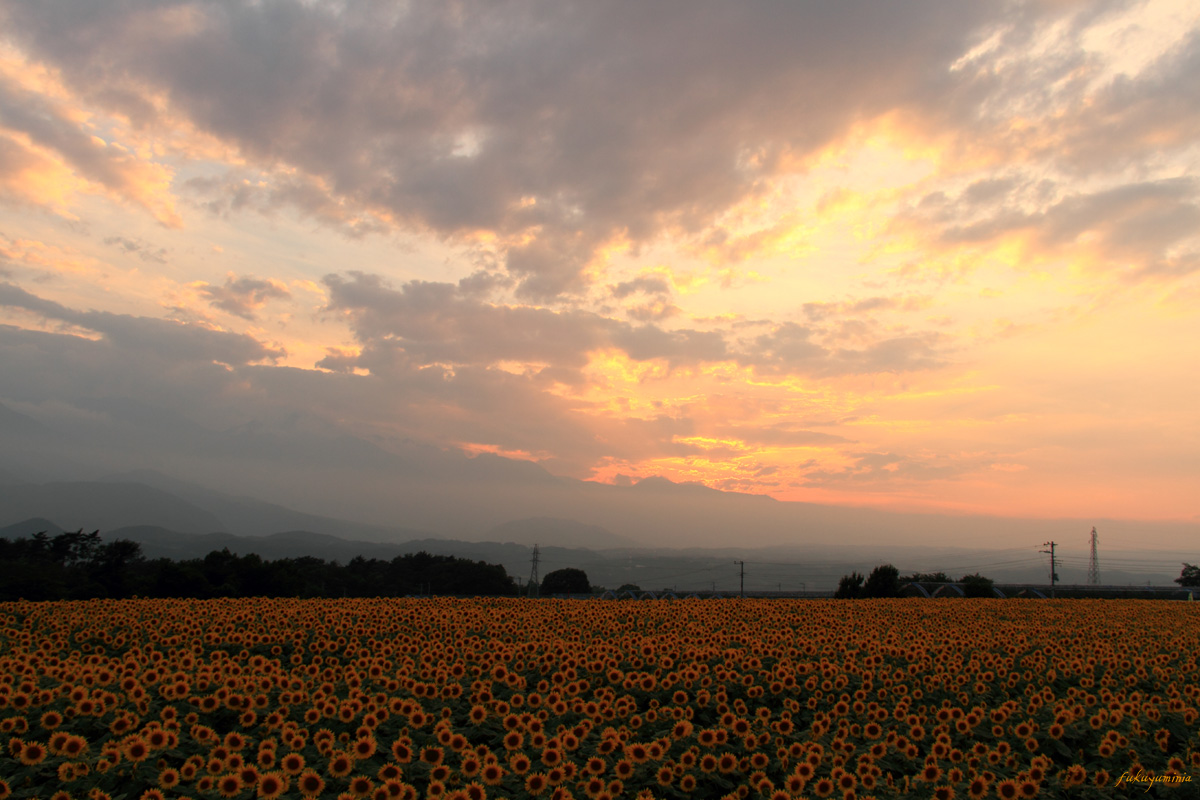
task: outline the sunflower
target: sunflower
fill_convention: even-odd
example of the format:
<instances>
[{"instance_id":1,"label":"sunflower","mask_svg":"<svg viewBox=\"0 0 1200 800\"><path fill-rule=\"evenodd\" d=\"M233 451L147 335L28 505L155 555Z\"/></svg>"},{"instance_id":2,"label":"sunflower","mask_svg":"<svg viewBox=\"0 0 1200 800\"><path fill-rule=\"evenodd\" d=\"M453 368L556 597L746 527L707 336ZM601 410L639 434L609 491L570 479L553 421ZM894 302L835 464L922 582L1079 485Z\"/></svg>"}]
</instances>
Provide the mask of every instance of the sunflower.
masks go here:
<instances>
[{"instance_id":1,"label":"sunflower","mask_svg":"<svg viewBox=\"0 0 1200 800\"><path fill-rule=\"evenodd\" d=\"M367 796L374 789L374 783L369 777L360 775L354 777L349 780L348 785L349 792L355 797L360 798Z\"/></svg>"},{"instance_id":2,"label":"sunflower","mask_svg":"<svg viewBox=\"0 0 1200 800\"><path fill-rule=\"evenodd\" d=\"M538 795L545 791L549 784L545 773L533 772L527 775L525 779L525 791L533 795Z\"/></svg>"},{"instance_id":3,"label":"sunflower","mask_svg":"<svg viewBox=\"0 0 1200 800\"><path fill-rule=\"evenodd\" d=\"M283 772L289 775L296 775L303 771L306 762L304 756L298 753L288 753L280 762L280 766Z\"/></svg>"},{"instance_id":4,"label":"sunflower","mask_svg":"<svg viewBox=\"0 0 1200 800\"><path fill-rule=\"evenodd\" d=\"M178 785L181 780L179 771L172 768L166 768L160 772L158 779L158 785L163 789L170 789Z\"/></svg>"},{"instance_id":5,"label":"sunflower","mask_svg":"<svg viewBox=\"0 0 1200 800\"><path fill-rule=\"evenodd\" d=\"M606 785L603 780L597 777L593 777L583 785L583 790L590 798L594 798L603 791L605 790Z\"/></svg>"},{"instance_id":6,"label":"sunflower","mask_svg":"<svg viewBox=\"0 0 1200 800\"><path fill-rule=\"evenodd\" d=\"M396 761L401 764L408 763L412 760L412 755L411 742L405 739L400 739L393 743L391 748L392 754Z\"/></svg>"},{"instance_id":7,"label":"sunflower","mask_svg":"<svg viewBox=\"0 0 1200 800\"><path fill-rule=\"evenodd\" d=\"M323 780L318 773L308 770L300 775L297 782L297 786L304 797L315 797L321 794L325 785Z\"/></svg>"},{"instance_id":8,"label":"sunflower","mask_svg":"<svg viewBox=\"0 0 1200 800\"><path fill-rule=\"evenodd\" d=\"M1019 796L1019 791L1017 783L1011 779L1007 779L997 783L995 789L997 797L1002 798L1002 800L1013 800Z\"/></svg>"},{"instance_id":9,"label":"sunflower","mask_svg":"<svg viewBox=\"0 0 1200 800\"><path fill-rule=\"evenodd\" d=\"M355 758L359 760L364 760L373 756L377 748L377 744L374 737L369 737L358 739L354 744L352 751Z\"/></svg>"},{"instance_id":10,"label":"sunflower","mask_svg":"<svg viewBox=\"0 0 1200 800\"><path fill-rule=\"evenodd\" d=\"M41 763L47 756L47 748L39 742L23 742L21 745L18 758L23 765L28 766L34 766Z\"/></svg>"},{"instance_id":11,"label":"sunflower","mask_svg":"<svg viewBox=\"0 0 1200 800\"><path fill-rule=\"evenodd\" d=\"M328 767L328 771L330 775L336 778L343 778L350 774L354 766L354 761L347 753L337 752L331 757Z\"/></svg>"},{"instance_id":12,"label":"sunflower","mask_svg":"<svg viewBox=\"0 0 1200 800\"><path fill-rule=\"evenodd\" d=\"M234 774L228 774L217 779L216 784L217 791L224 797L229 798L235 797L241 792L243 785L239 777Z\"/></svg>"},{"instance_id":13,"label":"sunflower","mask_svg":"<svg viewBox=\"0 0 1200 800\"><path fill-rule=\"evenodd\" d=\"M504 769L498 764L494 763L485 764L481 772L481 776L485 784L489 786L498 786L503 780L505 773Z\"/></svg>"},{"instance_id":14,"label":"sunflower","mask_svg":"<svg viewBox=\"0 0 1200 800\"><path fill-rule=\"evenodd\" d=\"M287 790L289 786L289 779L283 772L269 772L259 777L257 788L257 796L266 800L274 800L284 794Z\"/></svg>"}]
</instances>

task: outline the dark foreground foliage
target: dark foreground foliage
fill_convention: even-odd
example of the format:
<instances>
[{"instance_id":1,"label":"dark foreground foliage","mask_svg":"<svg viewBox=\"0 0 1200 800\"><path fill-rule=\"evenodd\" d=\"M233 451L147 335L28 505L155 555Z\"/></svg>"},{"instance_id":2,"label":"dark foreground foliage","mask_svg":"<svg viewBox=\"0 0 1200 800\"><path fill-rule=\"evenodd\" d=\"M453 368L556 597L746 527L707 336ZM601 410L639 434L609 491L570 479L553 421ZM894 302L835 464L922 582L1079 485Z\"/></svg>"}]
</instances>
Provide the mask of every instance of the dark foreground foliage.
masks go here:
<instances>
[{"instance_id":1,"label":"dark foreground foliage","mask_svg":"<svg viewBox=\"0 0 1200 800\"><path fill-rule=\"evenodd\" d=\"M422 552L402 555L390 560L355 558L344 565L311 556L267 561L255 554L238 555L226 549L211 552L203 558L176 561L165 558L145 560L138 543L127 540L103 541L97 532L85 533L81 530L50 537L43 533L11 541L0 537L0 597L1 601L147 597L174 598L248 597L392 597L419 594L489 596L515 596L517 587L502 565Z\"/></svg>"}]
</instances>

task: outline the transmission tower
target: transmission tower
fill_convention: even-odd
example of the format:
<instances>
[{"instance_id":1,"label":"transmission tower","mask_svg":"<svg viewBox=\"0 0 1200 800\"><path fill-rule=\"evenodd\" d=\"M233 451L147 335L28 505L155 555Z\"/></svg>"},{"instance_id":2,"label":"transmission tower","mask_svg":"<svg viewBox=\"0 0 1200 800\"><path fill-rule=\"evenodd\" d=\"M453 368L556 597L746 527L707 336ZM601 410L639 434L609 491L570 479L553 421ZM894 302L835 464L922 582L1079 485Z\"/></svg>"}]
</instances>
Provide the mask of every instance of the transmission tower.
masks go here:
<instances>
[{"instance_id":1,"label":"transmission tower","mask_svg":"<svg viewBox=\"0 0 1200 800\"><path fill-rule=\"evenodd\" d=\"M529 582L529 591L530 595L535 597L539 595L540 584L538 575L539 553L539 546L535 544L532 552L531 563L532 567Z\"/></svg>"},{"instance_id":2,"label":"transmission tower","mask_svg":"<svg viewBox=\"0 0 1200 800\"><path fill-rule=\"evenodd\" d=\"M1099 585L1099 571L1097 550L1098 546L1098 536L1095 526L1091 531L1091 543L1090 558L1087 581L1089 585Z\"/></svg>"}]
</instances>

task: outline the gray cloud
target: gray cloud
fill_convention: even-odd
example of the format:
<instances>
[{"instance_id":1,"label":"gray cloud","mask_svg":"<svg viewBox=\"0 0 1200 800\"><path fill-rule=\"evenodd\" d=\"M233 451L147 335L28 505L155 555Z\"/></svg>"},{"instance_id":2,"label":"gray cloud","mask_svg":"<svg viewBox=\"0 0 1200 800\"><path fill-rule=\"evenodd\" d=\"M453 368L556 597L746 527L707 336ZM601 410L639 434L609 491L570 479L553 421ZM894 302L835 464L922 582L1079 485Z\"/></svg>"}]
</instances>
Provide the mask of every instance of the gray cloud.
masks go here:
<instances>
[{"instance_id":1,"label":"gray cloud","mask_svg":"<svg viewBox=\"0 0 1200 800\"><path fill-rule=\"evenodd\" d=\"M162 264L166 264L168 251L163 247L156 248L150 244L138 239L132 239L122 236L111 236L104 239L104 243L116 247L125 253L137 255L141 260Z\"/></svg>"},{"instance_id":2,"label":"gray cloud","mask_svg":"<svg viewBox=\"0 0 1200 800\"><path fill-rule=\"evenodd\" d=\"M1160 272L1177 273L1196 263L1196 254L1180 257L1171 253L1175 246L1195 237L1200 227L1200 184L1192 177L1171 179L1131 183L1096 192L1070 194L1036 212L1024 212L1010 205L1003 205L991 215L967 225L946 224L942 229L942 242L949 244L976 244L990 241L1007 234L1018 232L1027 233L1039 247L1050 251L1076 247L1082 234L1090 234L1091 239L1086 246L1095 248L1121 268L1132 264L1136 274ZM937 210L934 218L947 219Z\"/></svg>"},{"instance_id":3,"label":"gray cloud","mask_svg":"<svg viewBox=\"0 0 1200 800\"><path fill-rule=\"evenodd\" d=\"M209 298L211 305L247 320L255 320L255 311L273 299L284 299L292 297L289 290L279 281L259 279L249 275L238 278L229 276L223 286L206 285L199 288L200 293Z\"/></svg>"},{"instance_id":4,"label":"gray cloud","mask_svg":"<svg viewBox=\"0 0 1200 800\"><path fill-rule=\"evenodd\" d=\"M665 295L670 293L670 288L665 278L651 277L641 277L632 280L619 283L613 286L611 290L613 296L618 299L623 299L635 293L643 293L649 295Z\"/></svg>"},{"instance_id":5,"label":"gray cloud","mask_svg":"<svg viewBox=\"0 0 1200 800\"><path fill-rule=\"evenodd\" d=\"M412 281L395 290L379 276L353 272L347 276L330 275L323 279L330 292L327 311L345 315L364 351L353 365L345 356L334 354L319 365L341 371L357 365L373 370L439 365L451 368L468 365L486 366L507 360L575 370L586 366L591 352L608 347L618 348L634 361L665 360L672 367L734 360L768 374L836 375L853 373L898 372L939 367L945 363L937 333L918 333L884 338L873 335L872 327L853 316L894 305L883 301L852 304L822 329L787 323L772 326L769 332L751 338L738 338L729 330L668 329L652 323L635 325L592 312L494 304L470 295L454 284ZM858 347L845 346L851 340L865 343Z\"/></svg>"},{"instance_id":6,"label":"gray cloud","mask_svg":"<svg viewBox=\"0 0 1200 800\"><path fill-rule=\"evenodd\" d=\"M804 475L803 484L850 488L861 490L870 487L882 490L909 483L926 483L939 480L951 480L989 465L991 458L982 456L914 455L877 452L848 453L853 462L842 469L808 469Z\"/></svg>"},{"instance_id":7,"label":"gray cloud","mask_svg":"<svg viewBox=\"0 0 1200 800\"><path fill-rule=\"evenodd\" d=\"M366 346L359 365L382 368L399 358L404 364L491 365L503 361L535 363L557 368L578 369L587 365L590 352L606 347L618 347L634 360L666 359L670 365L718 361L728 357L722 333L691 330L667 330L651 324L635 326L591 312L493 304L463 291L461 285L414 281L394 290L378 276L351 272L348 278L332 274L323 280L330 290L328 310L347 314L358 339ZM327 363L345 368L346 362L338 356Z\"/></svg>"},{"instance_id":8,"label":"gray cloud","mask_svg":"<svg viewBox=\"0 0 1200 800\"><path fill-rule=\"evenodd\" d=\"M176 362L197 361L207 363L216 362L229 365L241 365L265 360L272 361L284 356L283 350L269 348L250 336L165 320L99 311L75 311L55 302L38 297L11 283L0 283L0 305L25 309L49 319L63 322L101 334L114 346L129 354L150 354Z\"/></svg>"},{"instance_id":9,"label":"gray cloud","mask_svg":"<svg viewBox=\"0 0 1200 800\"><path fill-rule=\"evenodd\" d=\"M587 311L558 311L542 308L494 305L466 295L455 284L412 281L398 290L388 287L380 276L351 273L349 280L334 274L323 279L329 290L328 310L346 313L361 343L389 343L403 347L406 356L423 364L484 365L506 360L543 363L556 366L581 367L587 363L587 352L604 344L617 323Z\"/></svg>"},{"instance_id":10,"label":"gray cloud","mask_svg":"<svg viewBox=\"0 0 1200 800\"><path fill-rule=\"evenodd\" d=\"M876 296L862 299L839 302L805 302L801 307L808 319L813 322L819 322L836 317L867 317L869 312L896 309L906 311L921 310L928 306L930 298L916 295L900 297Z\"/></svg>"},{"instance_id":11,"label":"gray cloud","mask_svg":"<svg viewBox=\"0 0 1200 800\"><path fill-rule=\"evenodd\" d=\"M1172 149L1190 146L1195 140L1195 132L1200 126L1200 90L1194 77L1200 72L1200 31L1192 31L1177 47L1159 57L1150 67L1134 77L1118 75L1100 89L1085 106L1048 120L1044 138L1045 156L1077 172L1128 167Z\"/></svg>"},{"instance_id":12,"label":"gray cloud","mask_svg":"<svg viewBox=\"0 0 1200 800\"><path fill-rule=\"evenodd\" d=\"M940 345L940 334L928 332L882 338L872 337L867 324L849 318L827 329L818 329L789 322L773 326L772 331L741 342L736 358L740 364L752 366L762 374L800 374L814 376L831 376L847 374L891 373L938 368L946 365L948 360ZM870 343L858 348L836 345L839 338L867 339Z\"/></svg>"},{"instance_id":13,"label":"gray cloud","mask_svg":"<svg viewBox=\"0 0 1200 800\"><path fill-rule=\"evenodd\" d=\"M446 4L433 2L340 5L242 2L92 4L85 10L66 0L9 6L5 24L14 41L57 66L93 101L152 125L154 110L137 100L137 86L160 88L198 127L234 144L260 168L297 167L302 177L272 188L272 202L289 202L327 219L372 212L449 237L478 229L534 236L506 254L524 297L541 298L582 288L583 269L597 246L616 234L644 243L666 231L701 232L732 204L758 191L786 156L801 156L838 136L852 121L897 108L940 108L948 90L938 74L972 42L989 9L976 4L935 2L744 5L680 2L645 5L539 2ZM217 192L253 190L217 183Z\"/></svg>"}]
</instances>

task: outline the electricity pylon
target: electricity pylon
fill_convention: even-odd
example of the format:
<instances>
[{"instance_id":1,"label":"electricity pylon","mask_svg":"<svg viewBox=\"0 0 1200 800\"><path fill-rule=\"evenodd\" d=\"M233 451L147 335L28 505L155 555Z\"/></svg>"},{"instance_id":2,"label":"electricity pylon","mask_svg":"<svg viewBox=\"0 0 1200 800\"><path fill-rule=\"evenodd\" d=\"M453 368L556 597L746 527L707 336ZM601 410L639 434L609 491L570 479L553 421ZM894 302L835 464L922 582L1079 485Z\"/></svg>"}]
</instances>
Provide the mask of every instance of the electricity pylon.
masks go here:
<instances>
[{"instance_id":1,"label":"electricity pylon","mask_svg":"<svg viewBox=\"0 0 1200 800\"><path fill-rule=\"evenodd\" d=\"M539 546L535 543L531 559L532 568L529 583L529 591L530 595L535 597L539 596L540 584L538 575L539 553Z\"/></svg>"}]
</instances>

